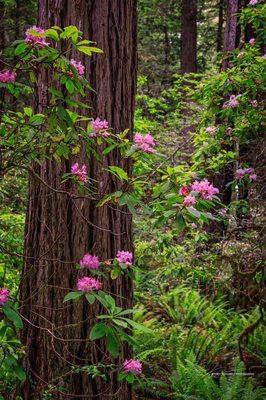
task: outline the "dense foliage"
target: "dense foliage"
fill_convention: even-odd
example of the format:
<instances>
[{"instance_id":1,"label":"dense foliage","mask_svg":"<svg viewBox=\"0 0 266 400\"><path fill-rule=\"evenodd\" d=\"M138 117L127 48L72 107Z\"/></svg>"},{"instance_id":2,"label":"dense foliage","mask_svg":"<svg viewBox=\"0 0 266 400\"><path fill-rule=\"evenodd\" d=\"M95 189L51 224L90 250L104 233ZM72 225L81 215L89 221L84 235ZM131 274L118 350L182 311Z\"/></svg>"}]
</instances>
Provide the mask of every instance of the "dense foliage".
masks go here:
<instances>
[{"instance_id":1,"label":"dense foliage","mask_svg":"<svg viewBox=\"0 0 266 400\"><path fill-rule=\"evenodd\" d=\"M104 312L96 316L97 322L89 331L89 341L103 341L108 356L106 364L72 365L72 373L84 372L91 380L100 377L108 381L110 373L119 370L118 379L133 384L139 399L262 400L265 395L265 360L263 282L263 155L261 151L263 140L263 77L265 70L265 57L262 53L264 4L244 7L239 19L243 31L252 25L255 37L230 53L229 68L221 70L214 56L214 32L205 58L204 33L213 17L213 3L200 4L200 73L182 76L175 71L179 65L178 36L180 7L178 2L148 1L141 0L139 4L140 20L140 70L133 142L128 139L127 132L114 132L106 120L91 118L88 105L82 100L91 89L82 63L68 57L70 47L88 56L103 53L95 44L84 38L76 26L27 29L25 38L13 37L18 40L6 49L3 69L0 73L1 102L0 129L1 171L0 254L0 399L22 399L20 389L27 376L22 364L26 351L19 338L24 323L18 298L22 266L27 180L33 177L47 185L32 167L34 161L40 164L45 160L68 161L68 171L60 178L69 184L68 197L92 198L98 206L125 206L134 215L135 255L121 248L114 259L101 260L97 254L86 253L75 266L83 275L66 293L63 303L85 301L91 305L100 303ZM81 153L83 147L89 160L106 160L111 152L117 152L125 159L132 159L134 167L131 175L117 164L102 168L119 182L121 190L101 196L98 182L90 179L88 165L71 161ZM135 310L118 308L115 296L104 291L104 281L117 279L126 274L135 281ZM49 73L49 105L32 107L32 100L42 72ZM117 366L117 359L125 342L134 349L134 357ZM45 389L40 398L49 400L57 390L56 384ZM5 2L8 12L4 17L12 19L13 3ZM149 36L155 26L159 27L149 41Z\"/></svg>"}]
</instances>

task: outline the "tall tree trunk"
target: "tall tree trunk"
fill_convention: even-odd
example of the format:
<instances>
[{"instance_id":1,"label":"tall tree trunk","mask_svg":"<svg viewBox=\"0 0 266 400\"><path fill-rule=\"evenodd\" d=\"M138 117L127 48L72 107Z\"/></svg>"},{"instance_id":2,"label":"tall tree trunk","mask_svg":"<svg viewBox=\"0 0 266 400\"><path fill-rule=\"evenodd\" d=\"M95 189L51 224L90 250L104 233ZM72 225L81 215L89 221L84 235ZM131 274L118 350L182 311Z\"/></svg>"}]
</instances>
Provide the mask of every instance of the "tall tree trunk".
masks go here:
<instances>
[{"instance_id":1,"label":"tall tree trunk","mask_svg":"<svg viewBox=\"0 0 266 400\"><path fill-rule=\"evenodd\" d=\"M229 64L230 52L236 49L239 43L240 37L238 23L238 18L237 14L240 9L240 0L227 0L227 6L226 23L224 35L224 58L222 64L222 70L228 69Z\"/></svg>"},{"instance_id":2,"label":"tall tree trunk","mask_svg":"<svg viewBox=\"0 0 266 400\"><path fill-rule=\"evenodd\" d=\"M99 313L99 307L82 302L74 305L63 305L63 299L69 288L75 287L78 274L74 266L87 251L96 254L103 260L114 257L118 250L132 250L131 215L125 210L115 210L108 207L97 208L94 202L83 199L73 201L67 196L52 191L33 176L30 181L25 240L25 259L21 287L21 311L26 320L23 336L23 340L26 346L26 367L30 377L24 386L24 399L39 399L42 392L50 385L54 385L53 399L72 399L79 395L98 400L106 398L124 400L131 399L131 390L127 384L117 382L117 373L112 373L108 382L99 378L92 380L89 375L83 372L73 372L73 366L81 366L100 363L111 363L103 347L87 341L89 331L95 320L95 314ZM38 25L46 27L55 25L64 26L75 24L91 40L104 50L104 55L99 55L90 59L80 59L86 66L89 81L96 93L91 92L87 100L92 107L93 115L107 119L116 133L129 128L129 139L132 135L136 71L136 0L104 0L100 1L88 0L59 0L55 3L51 0L39 0ZM102 195L118 190L120 185L115 179L101 169L108 165L119 165L130 173L131 166L129 161L122 161L118 153L112 152L102 167L95 159L90 161L90 176L98 181L99 190ZM70 170L70 162L58 164L52 161L47 161L42 166L34 165L35 172L52 187L75 191L74 187L66 183L62 185L60 181L63 173ZM132 307L132 282L127 278L121 278L106 284L107 289L118 296L117 303L125 308ZM43 70L39 78L39 89L37 95L39 111L47 104L49 77ZM129 356L129 350L125 347L118 362ZM83 153L78 160L89 163Z\"/></svg>"},{"instance_id":3,"label":"tall tree trunk","mask_svg":"<svg viewBox=\"0 0 266 400\"><path fill-rule=\"evenodd\" d=\"M224 0L220 0L218 5L219 9L218 24L217 33L216 48L217 52L220 52L222 50L223 36L223 32L224 14Z\"/></svg>"},{"instance_id":4,"label":"tall tree trunk","mask_svg":"<svg viewBox=\"0 0 266 400\"><path fill-rule=\"evenodd\" d=\"M182 0L181 7L181 73L197 72L197 0Z\"/></svg>"}]
</instances>

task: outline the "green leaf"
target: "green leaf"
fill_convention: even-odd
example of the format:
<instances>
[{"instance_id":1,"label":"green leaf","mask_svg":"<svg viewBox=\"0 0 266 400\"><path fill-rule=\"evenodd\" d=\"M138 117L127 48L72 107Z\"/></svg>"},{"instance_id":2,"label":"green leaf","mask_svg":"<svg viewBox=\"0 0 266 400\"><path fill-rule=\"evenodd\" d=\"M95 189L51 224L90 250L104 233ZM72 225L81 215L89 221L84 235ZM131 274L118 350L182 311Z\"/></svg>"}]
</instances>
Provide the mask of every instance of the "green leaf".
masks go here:
<instances>
[{"instance_id":1,"label":"green leaf","mask_svg":"<svg viewBox=\"0 0 266 400\"><path fill-rule=\"evenodd\" d=\"M123 318L125 321L135 329L146 333L151 333L152 331L151 329L146 327L143 325L136 322L131 319L127 318Z\"/></svg>"},{"instance_id":2,"label":"green leaf","mask_svg":"<svg viewBox=\"0 0 266 400\"><path fill-rule=\"evenodd\" d=\"M119 319L113 319L113 321L116 325L121 326L124 328L126 328L128 326L127 322Z\"/></svg>"},{"instance_id":3,"label":"green leaf","mask_svg":"<svg viewBox=\"0 0 266 400\"><path fill-rule=\"evenodd\" d=\"M70 300L75 300L79 298L83 295L83 292L78 291L80 292L69 292L64 298L63 302L66 302Z\"/></svg>"},{"instance_id":4,"label":"green leaf","mask_svg":"<svg viewBox=\"0 0 266 400\"><path fill-rule=\"evenodd\" d=\"M19 329L23 328L23 323L21 318L19 314L15 311L6 303L3 307L3 311L7 318L14 323L15 326Z\"/></svg>"},{"instance_id":5,"label":"green leaf","mask_svg":"<svg viewBox=\"0 0 266 400\"><path fill-rule=\"evenodd\" d=\"M111 355L115 358L119 355L119 349L120 345L119 340L117 336L112 328L109 328L109 331L107 335L107 349Z\"/></svg>"},{"instance_id":6,"label":"green leaf","mask_svg":"<svg viewBox=\"0 0 266 400\"><path fill-rule=\"evenodd\" d=\"M21 43L16 47L15 51L15 55L17 56L21 54L26 50L27 46L28 45L24 42L25 43Z\"/></svg>"},{"instance_id":7,"label":"green leaf","mask_svg":"<svg viewBox=\"0 0 266 400\"><path fill-rule=\"evenodd\" d=\"M83 53L88 55L91 56L92 54L91 49L90 51L90 47L84 46L78 46L77 49Z\"/></svg>"},{"instance_id":8,"label":"green leaf","mask_svg":"<svg viewBox=\"0 0 266 400\"><path fill-rule=\"evenodd\" d=\"M24 109L23 109L25 114L30 117L32 116L32 112L33 112L31 107L24 107Z\"/></svg>"},{"instance_id":9,"label":"green leaf","mask_svg":"<svg viewBox=\"0 0 266 400\"><path fill-rule=\"evenodd\" d=\"M117 166L110 166L108 170L115 174L120 180L128 180L128 176L126 172L127 171L125 171L121 168Z\"/></svg>"},{"instance_id":10,"label":"green leaf","mask_svg":"<svg viewBox=\"0 0 266 400\"><path fill-rule=\"evenodd\" d=\"M107 325L103 323L100 322L93 326L93 327L90 332L90 339L92 340L96 340L100 338L101 338L107 334L109 329Z\"/></svg>"},{"instance_id":11,"label":"green leaf","mask_svg":"<svg viewBox=\"0 0 266 400\"><path fill-rule=\"evenodd\" d=\"M15 375L22 381L25 381L26 379L26 374L23 368L21 367L23 366L17 365L13 370Z\"/></svg>"},{"instance_id":12,"label":"green leaf","mask_svg":"<svg viewBox=\"0 0 266 400\"><path fill-rule=\"evenodd\" d=\"M94 298L96 297L92 294L87 293L85 296L89 303L92 304L94 303L96 298Z\"/></svg>"},{"instance_id":13,"label":"green leaf","mask_svg":"<svg viewBox=\"0 0 266 400\"><path fill-rule=\"evenodd\" d=\"M55 40L56 41L60 40L59 39L59 36L57 31L55 29L49 28L51 29L47 29L45 32L45 35L50 38Z\"/></svg>"},{"instance_id":14,"label":"green leaf","mask_svg":"<svg viewBox=\"0 0 266 400\"><path fill-rule=\"evenodd\" d=\"M102 55L103 51L103 50L99 48L95 47L89 47L89 50L92 52L97 53L101 53Z\"/></svg>"},{"instance_id":15,"label":"green leaf","mask_svg":"<svg viewBox=\"0 0 266 400\"><path fill-rule=\"evenodd\" d=\"M66 87L69 93L72 94L74 92L75 88L75 86L72 80L68 79L65 84Z\"/></svg>"}]
</instances>

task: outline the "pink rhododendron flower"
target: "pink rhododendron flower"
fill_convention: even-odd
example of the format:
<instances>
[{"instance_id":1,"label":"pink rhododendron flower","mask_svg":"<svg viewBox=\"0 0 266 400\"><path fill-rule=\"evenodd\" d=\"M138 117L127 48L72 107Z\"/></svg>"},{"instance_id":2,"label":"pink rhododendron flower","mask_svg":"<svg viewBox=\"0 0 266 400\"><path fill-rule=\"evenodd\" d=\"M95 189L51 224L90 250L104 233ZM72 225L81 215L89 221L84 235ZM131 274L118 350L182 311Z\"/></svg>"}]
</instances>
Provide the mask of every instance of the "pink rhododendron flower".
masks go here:
<instances>
[{"instance_id":1,"label":"pink rhododendron flower","mask_svg":"<svg viewBox=\"0 0 266 400\"><path fill-rule=\"evenodd\" d=\"M86 165L82 165L80 168L78 163L76 163L72 165L71 169L71 173L76 176L77 176L79 180L83 182L87 182L88 177L87 174L87 169Z\"/></svg>"},{"instance_id":2,"label":"pink rhododendron flower","mask_svg":"<svg viewBox=\"0 0 266 400\"><path fill-rule=\"evenodd\" d=\"M9 299L9 290L5 288L1 288L3 289L0 289L0 306L4 305Z\"/></svg>"},{"instance_id":3,"label":"pink rhododendron flower","mask_svg":"<svg viewBox=\"0 0 266 400\"><path fill-rule=\"evenodd\" d=\"M1 71L0 74L0 82L5 83L15 82L16 78L16 73L14 71L8 70L4 70L6 71Z\"/></svg>"},{"instance_id":4,"label":"pink rhododendron flower","mask_svg":"<svg viewBox=\"0 0 266 400\"><path fill-rule=\"evenodd\" d=\"M236 178L238 179L242 179L247 175L249 175L249 179L252 181L256 181L257 180L257 176L254 172L254 168L250 167L245 167L247 168L240 168L236 170Z\"/></svg>"},{"instance_id":5,"label":"pink rhododendron flower","mask_svg":"<svg viewBox=\"0 0 266 400\"><path fill-rule=\"evenodd\" d=\"M189 194L189 190L187 186L182 186L179 190L179 195L183 196L187 196Z\"/></svg>"},{"instance_id":6,"label":"pink rhododendron flower","mask_svg":"<svg viewBox=\"0 0 266 400\"><path fill-rule=\"evenodd\" d=\"M258 105L258 101L257 100L253 100L250 102L252 106L256 108Z\"/></svg>"},{"instance_id":7,"label":"pink rhododendron flower","mask_svg":"<svg viewBox=\"0 0 266 400\"><path fill-rule=\"evenodd\" d=\"M32 46L37 45L35 46L42 47L49 46L49 44L44 36L40 36L38 35L43 35L45 32L46 31L42 28L34 25L30 28L26 30L26 34L25 41L26 43Z\"/></svg>"},{"instance_id":8,"label":"pink rhododendron flower","mask_svg":"<svg viewBox=\"0 0 266 400\"><path fill-rule=\"evenodd\" d=\"M235 108L239 106L239 103L238 98L242 95L231 95L228 101L223 104L223 108L227 109L228 108Z\"/></svg>"},{"instance_id":9,"label":"pink rhododendron flower","mask_svg":"<svg viewBox=\"0 0 266 400\"><path fill-rule=\"evenodd\" d=\"M154 147L155 147L156 144L154 139L152 135L150 134L143 135L138 133L134 135L134 142L137 148L147 153L154 153L155 151Z\"/></svg>"},{"instance_id":10,"label":"pink rhododendron flower","mask_svg":"<svg viewBox=\"0 0 266 400\"><path fill-rule=\"evenodd\" d=\"M212 126L210 126L206 128L206 132L210 134L211 135L212 135L216 132L217 128L218 127Z\"/></svg>"},{"instance_id":11,"label":"pink rhododendron flower","mask_svg":"<svg viewBox=\"0 0 266 400\"><path fill-rule=\"evenodd\" d=\"M197 227L196 223L192 223L191 226L192 229L196 229Z\"/></svg>"},{"instance_id":12,"label":"pink rhododendron flower","mask_svg":"<svg viewBox=\"0 0 266 400\"><path fill-rule=\"evenodd\" d=\"M233 131L234 130L230 127L229 126L226 130L226 135L231 135Z\"/></svg>"},{"instance_id":13,"label":"pink rhododendron flower","mask_svg":"<svg viewBox=\"0 0 266 400\"><path fill-rule=\"evenodd\" d=\"M84 75L85 71L85 67L82 63L77 61L73 59L71 59L70 63L77 71L79 75Z\"/></svg>"},{"instance_id":14,"label":"pink rhododendron flower","mask_svg":"<svg viewBox=\"0 0 266 400\"><path fill-rule=\"evenodd\" d=\"M124 370L127 373L133 373L137 375L141 374L142 372L142 364L139 360L135 359L131 359L129 360L125 360L123 364Z\"/></svg>"},{"instance_id":15,"label":"pink rhododendron flower","mask_svg":"<svg viewBox=\"0 0 266 400\"><path fill-rule=\"evenodd\" d=\"M242 169L240 168L236 170L236 177L237 179L241 179L245 176L246 172L245 169Z\"/></svg>"},{"instance_id":16,"label":"pink rhododendron flower","mask_svg":"<svg viewBox=\"0 0 266 400\"><path fill-rule=\"evenodd\" d=\"M101 133L101 135L105 137L109 136L109 133L105 130L109 129L109 125L108 121L104 120L99 119L101 118L97 118L94 120L92 120L92 124L93 134L92 132L90 136L93 137L100 133Z\"/></svg>"},{"instance_id":17,"label":"pink rhododendron flower","mask_svg":"<svg viewBox=\"0 0 266 400\"><path fill-rule=\"evenodd\" d=\"M183 204L186 206L194 206L196 203L196 199L195 197L191 195L187 195L184 199Z\"/></svg>"},{"instance_id":18,"label":"pink rhododendron flower","mask_svg":"<svg viewBox=\"0 0 266 400\"><path fill-rule=\"evenodd\" d=\"M212 200L213 196L219 193L219 189L214 187L206 178L205 180L192 182L194 183L192 185L192 190L199 193L203 199L210 200Z\"/></svg>"},{"instance_id":19,"label":"pink rhododendron flower","mask_svg":"<svg viewBox=\"0 0 266 400\"><path fill-rule=\"evenodd\" d=\"M83 257L80 261L80 265L82 268L99 269L100 264L98 256L92 255L88 253L83 256Z\"/></svg>"},{"instance_id":20,"label":"pink rhododendron flower","mask_svg":"<svg viewBox=\"0 0 266 400\"><path fill-rule=\"evenodd\" d=\"M84 292L97 291L101 289L102 285L102 284L98 279L91 277L84 277L79 279L78 280L77 285L77 289Z\"/></svg>"},{"instance_id":21,"label":"pink rhododendron flower","mask_svg":"<svg viewBox=\"0 0 266 400\"><path fill-rule=\"evenodd\" d=\"M117 256L116 254L116 259L119 263L120 264L124 264L129 266L132 265L133 261L133 254L131 252L125 251L118 251Z\"/></svg>"},{"instance_id":22,"label":"pink rhododendron flower","mask_svg":"<svg viewBox=\"0 0 266 400\"><path fill-rule=\"evenodd\" d=\"M250 0L249 4L247 5L256 5L258 2L258 0Z\"/></svg>"},{"instance_id":23,"label":"pink rhododendron flower","mask_svg":"<svg viewBox=\"0 0 266 400\"><path fill-rule=\"evenodd\" d=\"M255 38L251 38L249 41L249 44L253 46L254 44L255 46L256 42Z\"/></svg>"}]
</instances>

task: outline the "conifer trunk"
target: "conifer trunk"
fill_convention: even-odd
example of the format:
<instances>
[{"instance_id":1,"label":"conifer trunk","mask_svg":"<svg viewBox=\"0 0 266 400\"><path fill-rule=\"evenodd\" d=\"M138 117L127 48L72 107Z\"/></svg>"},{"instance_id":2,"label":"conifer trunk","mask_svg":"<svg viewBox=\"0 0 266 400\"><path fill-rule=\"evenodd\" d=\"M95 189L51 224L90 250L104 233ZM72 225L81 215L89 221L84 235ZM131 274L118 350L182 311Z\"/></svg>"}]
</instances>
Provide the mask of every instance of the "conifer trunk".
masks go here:
<instances>
[{"instance_id":1,"label":"conifer trunk","mask_svg":"<svg viewBox=\"0 0 266 400\"><path fill-rule=\"evenodd\" d=\"M182 0L181 7L181 73L197 72L197 0Z\"/></svg>"},{"instance_id":2,"label":"conifer trunk","mask_svg":"<svg viewBox=\"0 0 266 400\"><path fill-rule=\"evenodd\" d=\"M131 400L131 390L127 384L117 382L117 373L111 374L110 379L107 383L99 378L92 380L88 374L79 372L73 373L73 366L112 362L106 354L104 346L87 341L90 328L95 322L95 316L99 311L98 307L81 301L76 305L63 304L63 299L69 288L75 288L78 273L74 266L87 251L99 256L101 260L113 258L118 250L132 250L131 216L126 209L118 210L108 207L97 208L93 201L83 199L73 200L66 195L52 191L32 175L29 187L29 198L26 222L25 249L25 260L21 285L21 311L25 319L25 326L22 337L26 347L25 366L30 376L24 387L24 399L39 399L43 391L50 385L54 385L53 399L74 399L76 395L82 398ZM97 46L104 50L104 55L97 55L91 59L79 58L86 66L87 78L96 92L88 95L87 101L92 107L93 116L107 119L114 132L120 132L129 127L129 139L132 134L136 75L136 0L123 1L119 0L39 0L38 25L46 28L55 25L61 26L76 25L88 39L97 42ZM56 189L64 189L74 192L75 188L69 184L60 184L62 173L70 171L71 161L58 164L52 161L46 161L42 166L34 165L34 170L49 185ZM105 172L101 172L99 163L92 159L89 171L90 177L98 180L101 195L118 190L119 186L116 180ZM132 283L128 278L119 279L107 285L107 289L119 296L117 303L128 309L132 304ZM39 112L46 105L48 97L47 88L50 77L43 70L39 77L39 86L37 97ZM119 165L130 173L131 166L129 161L122 162L118 153L113 152L108 157L107 165ZM130 355L129 350L124 348L118 363ZM79 157L79 162L89 163L83 152Z\"/></svg>"}]
</instances>

